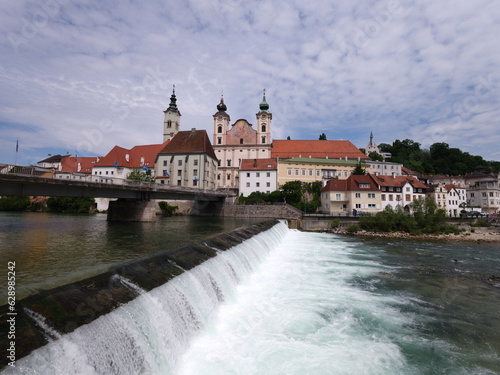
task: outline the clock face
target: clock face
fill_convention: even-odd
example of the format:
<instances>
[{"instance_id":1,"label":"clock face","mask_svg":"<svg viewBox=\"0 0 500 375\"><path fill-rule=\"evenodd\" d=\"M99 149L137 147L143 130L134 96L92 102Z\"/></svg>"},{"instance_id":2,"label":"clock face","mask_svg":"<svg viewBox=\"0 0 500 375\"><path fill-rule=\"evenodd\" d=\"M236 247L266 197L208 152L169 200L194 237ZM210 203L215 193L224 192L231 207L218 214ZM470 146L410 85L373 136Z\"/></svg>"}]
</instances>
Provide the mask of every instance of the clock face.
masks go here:
<instances>
[{"instance_id":1,"label":"clock face","mask_svg":"<svg viewBox=\"0 0 500 375\"><path fill-rule=\"evenodd\" d=\"M218 120L221 121L222 120L222 116L218 116Z\"/></svg>"},{"instance_id":2,"label":"clock face","mask_svg":"<svg viewBox=\"0 0 500 375\"><path fill-rule=\"evenodd\" d=\"M266 115L264 113L262 116L262 119L265 119L266 117Z\"/></svg>"}]
</instances>

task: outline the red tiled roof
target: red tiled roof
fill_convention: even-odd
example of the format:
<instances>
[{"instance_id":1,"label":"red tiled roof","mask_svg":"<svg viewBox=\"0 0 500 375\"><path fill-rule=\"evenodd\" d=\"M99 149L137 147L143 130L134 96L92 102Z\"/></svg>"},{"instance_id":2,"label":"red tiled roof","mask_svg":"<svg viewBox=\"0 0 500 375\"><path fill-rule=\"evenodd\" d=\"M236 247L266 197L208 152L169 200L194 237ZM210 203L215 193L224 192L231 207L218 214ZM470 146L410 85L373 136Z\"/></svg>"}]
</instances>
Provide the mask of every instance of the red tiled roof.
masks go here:
<instances>
[{"instance_id":1,"label":"red tiled roof","mask_svg":"<svg viewBox=\"0 0 500 375\"><path fill-rule=\"evenodd\" d=\"M367 160L371 159L364 154L355 146L350 141L342 140L273 140L273 147L271 151L271 157L274 158L278 157L281 158L303 157L320 158L341 158L356 159Z\"/></svg>"},{"instance_id":2,"label":"red tiled roof","mask_svg":"<svg viewBox=\"0 0 500 375\"><path fill-rule=\"evenodd\" d=\"M204 130L196 130L194 129L189 131L179 131L160 152L163 154L176 154L203 153L207 154L214 159L218 161L206 131Z\"/></svg>"},{"instance_id":3,"label":"red tiled roof","mask_svg":"<svg viewBox=\"0 0 500 375\"><path fill-rule=\"evenodd\" d=\"M77 157L71 156L69 157L65 157L61 159L61 171L63 172L78 173L76 172L91 174L93 168L97 162L98 158L96 157ZM80 165L80 170L78 170L78 166Z\"/></svg>"},{"instance_id":4,"label":"red tiled roof","mask_svg":"<svg viewBox=\"0 0 500 375\"><path fill-rule=\"evenodd\" d=\"M461 187L457 185L453 184L449 184L445 185L445 187L448 192L453 189L466 189L463 187Z\"/></svg>"},{"instance_id":5,"label":"red tiled roof","mask_svg":"<svg viewBox=\"0 0 500 375\"><path fill-rule=\"evenodd\" d=\"M322 190L322 192L331 191L379 191L378 187L371 175L351 175L348 179L344 180L334 179L329 180L328 182ZM368 184L371 186L368 188L360 187L361 184Z\"/></svg>"},{"instance_id":6,"label":"red tiled roof","mask_svg":"<svg viewBox=\"0 0 500 375\"><path fill-rule=\"evenodd\" d=\"M427 188L427 185L422 183L412 176L397 176L393 177L389 175L377 175L379 176L372 175L373 178L379 186L394 187L400 187L404 186L408 181L416 188Z\"/></svg>"},{"instance_id":7,"label":"red tiled roof","mask_svg":"<svg viewBox=\"0 0 500 375\"><path fill-rule=\"evenodd\" d=\"M265 159L243 159L241 162L240 170L277 170L277 163L276 159L267 158Z\"/></svg>"},{"instance_id":8,"label":"red tiled roof","mask_svg":"<svg viewBox=\"0 0 500 375\"><path fill-rule=\"evenodd\" d=\"M99 160L100 161L93 166L99 167L106 166L115 166L115 160L118 167L122 167L137 168L141 168L141 159L144 158L144 165L149 168L153 168L157 154L171 141L167 141L162 144L146 145L135 146L130 150L117 146L116 146L104 157ZM128 161L126 155L129 154Z\"/></svg>"}]
</instances>

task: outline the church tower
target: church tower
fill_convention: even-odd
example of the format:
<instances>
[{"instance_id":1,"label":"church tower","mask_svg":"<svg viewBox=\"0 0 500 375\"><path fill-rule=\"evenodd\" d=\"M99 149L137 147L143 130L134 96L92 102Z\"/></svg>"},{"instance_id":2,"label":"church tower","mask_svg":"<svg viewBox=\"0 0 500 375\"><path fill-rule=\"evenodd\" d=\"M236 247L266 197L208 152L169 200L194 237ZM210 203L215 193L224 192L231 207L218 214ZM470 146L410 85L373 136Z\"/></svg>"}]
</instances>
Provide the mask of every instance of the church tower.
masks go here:
<instances>
[{"instance_id":1,"label":"church tower","mask_svg":"<svg viewBox=\"0 0 500 375\"><path fill-rule=\"evenodd\" d=\"M257 120L257 125L256 129L257 133L257 143L260 145L271 145L271 126L272 114L269 110L269 105L266 101L265 92L264 88L263 95L263 99L260 105L260 111L256 114Z\"/></svg>"},{"instance_id":2,"label":"church tower","mask_svg":"<svg viewBox=\"0 0 500 375\"><path fill-rule=\"evenodd\" d=\"M214 131L213 144L214 146L219 145L226 145L226 135L230 128L230 116L226 113L227 107L224 103L223 96L222 92L220 102L217 106L218 112L213 115L214 119Z\"/></svg>"},{"instance_id":3,"label":"church tower","mask_svg":"<svg viewBox=\"0 0 500 375\"><path fill-rule=\"evenodd\" d=\"M181 115L178 109L176 104L175 85L173 87L173 92L170 99L170 104L168 108L164 112L165 114L164 123L163 142L170 140L174 137L174 135L178 133L180 124L180 117Z\"/></svg>"}]
</instances>

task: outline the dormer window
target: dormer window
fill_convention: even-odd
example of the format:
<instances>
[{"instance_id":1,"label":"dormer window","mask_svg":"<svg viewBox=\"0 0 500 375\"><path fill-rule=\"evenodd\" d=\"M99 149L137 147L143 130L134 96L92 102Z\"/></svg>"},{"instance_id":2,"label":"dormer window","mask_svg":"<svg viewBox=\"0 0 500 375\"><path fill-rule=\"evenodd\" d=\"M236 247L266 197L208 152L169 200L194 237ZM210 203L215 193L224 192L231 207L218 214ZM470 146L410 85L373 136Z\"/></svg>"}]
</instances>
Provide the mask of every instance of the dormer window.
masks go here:
<instances>
[{"instance_id":1,"label":"dormer window","mask_svg":"<svg viewBox=\"0 0 500 375\"><path fill-rule=\"evenodd\" d=\"M142 156L140 161L140 165L141 167L144 166L144 157Z\"/></svg>"},{"instance_id":2,"label":"dormer window","mask_svg":"<svg viewBox=\"0 0 500 375\"><path fill-rule=\"evenodd\" d=\"M129 154L126 154L125 157L126 162L128 163L130 158L129 159Z\"/></svg>"}]
</instances>

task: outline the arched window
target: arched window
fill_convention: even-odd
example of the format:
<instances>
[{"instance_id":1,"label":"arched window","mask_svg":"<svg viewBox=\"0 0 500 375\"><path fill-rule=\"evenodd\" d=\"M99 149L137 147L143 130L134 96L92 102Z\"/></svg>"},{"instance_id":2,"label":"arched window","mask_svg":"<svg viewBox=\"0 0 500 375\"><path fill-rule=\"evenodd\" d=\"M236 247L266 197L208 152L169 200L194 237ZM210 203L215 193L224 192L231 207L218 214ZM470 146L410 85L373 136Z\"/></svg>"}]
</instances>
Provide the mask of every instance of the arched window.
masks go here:
<instances>
[{"instance_id":1,"label":"arched window","mask_svg":"<svg viewBox=\"0 0 500 375\"><path fill-rule=\"evenodd\" d=\"M240 144L243 144L243 138L240 138Z\"/></svg>"},{"instance_id":2,"label":"arched window","mask_svg":"<svg viewBox=\"0 0 500 375\"><path fill-rule=\"evenodd\" d=\"M266 126L264 123L262 126L262 132L266 132Z\"/></svg>"},{"instance_id":3,"label":"arched window","mask_svg":"<svg viewBox=\"0 0 500 375\"><path fill-rule=\"evenodd\" d=\"M266 137L264 136L262 136L262 144L265 144L266 142Z\"/></svg>"},{"instance_id":4,"label":"arched window","mask_svg":"<svg viewBox=\"0 0 500 375\"><path fill-rule=\"evenodd\" d=\"M222 144L222 138L220 137L218 137L217 142L219 145Z\"/></svg>"},{"instance_id":5,"label":"arched window","mask_svg":"<svg viewBox=\"0 0 500 375\"><path fill-rule=\"evenodd\" d=\"M222 133L222 127L220 124L218 127L218 131L216 132L221 133Z\"/></svg>"},{"instance_id":6,"label":"arched window","mask_svg":"<svg viewBox=\"0 0 500 375\"><path fill-rule=\"evenodd\" d=\"M173 121L169 120L167 122L167 128L171 128L172 126L172 122Z\"/></svg>"}]
</instances>

